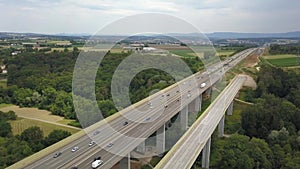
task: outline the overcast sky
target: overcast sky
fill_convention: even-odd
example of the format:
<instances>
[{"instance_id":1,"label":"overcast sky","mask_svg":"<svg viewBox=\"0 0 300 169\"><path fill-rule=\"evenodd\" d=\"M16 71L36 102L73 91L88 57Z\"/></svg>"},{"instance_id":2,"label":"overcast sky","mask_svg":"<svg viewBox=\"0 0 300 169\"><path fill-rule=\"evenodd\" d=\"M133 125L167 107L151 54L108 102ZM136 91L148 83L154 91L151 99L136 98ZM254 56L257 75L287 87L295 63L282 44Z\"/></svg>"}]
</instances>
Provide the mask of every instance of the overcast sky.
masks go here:
<instances>
[{"instance_id":1,"label":"overcast sky","mask_svg":"<svg viewBox=\"0 0 300 169\"><path fill-rule=\"evenodd\" d=\"M45 0L0 0L0 31L45 33L51 34L62 33L94 33L109 24L119 19L127 16L149 12L168 14L182 19L194 25L200 30L206 33L211 32L281 32L296 31L300 30L300 0L140 0Z\"/></svg>"}]
</instances>

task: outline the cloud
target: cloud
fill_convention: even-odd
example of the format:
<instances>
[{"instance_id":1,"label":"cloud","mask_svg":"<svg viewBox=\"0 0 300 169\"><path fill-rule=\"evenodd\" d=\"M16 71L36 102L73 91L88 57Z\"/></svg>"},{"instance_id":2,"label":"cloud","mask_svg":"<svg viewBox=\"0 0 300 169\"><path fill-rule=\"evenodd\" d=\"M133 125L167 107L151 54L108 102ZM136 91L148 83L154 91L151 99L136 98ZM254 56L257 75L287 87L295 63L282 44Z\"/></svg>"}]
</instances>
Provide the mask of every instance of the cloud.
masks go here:
<instances>
[{"instance_id":1,"label":"cloud","mask_svg":"<svg viewBox=\"0 0 300 169\"><path fill-rule=\"evenodd\" d=\"M296 21L300 15L300 11L298 8L300 5L300 1L296 0L288 0L284 1L278 0L254 0L250 1L242 0L234 0L230 1L220 0L147 0L140 1L134 0L38 0L0 0L0 9L1 13L0 18L2 22L0 26L0 31L41 32L47 33L76 32L80 33L85 32L91 33L120 18L135 14L150 12L169 14L184 19L195 25L200 29L206 32L223 31L256 32L279 32L300 30L300 23Z\"/></svg>"}]
</instances>

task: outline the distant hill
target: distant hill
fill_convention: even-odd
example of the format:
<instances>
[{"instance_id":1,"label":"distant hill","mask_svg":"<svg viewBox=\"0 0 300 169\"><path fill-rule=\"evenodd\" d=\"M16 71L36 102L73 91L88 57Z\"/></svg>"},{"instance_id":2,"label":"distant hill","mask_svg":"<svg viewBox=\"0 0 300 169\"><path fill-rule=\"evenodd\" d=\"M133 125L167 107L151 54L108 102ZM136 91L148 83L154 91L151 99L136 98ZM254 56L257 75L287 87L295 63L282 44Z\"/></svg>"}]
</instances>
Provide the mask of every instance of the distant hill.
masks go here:
<instances>
[{"instance_id":1,"label":"distant hill","mask_svg":"<svg viewBox=\"0 0 300 169\"><path fill-rule=\"evenodd\" d=\"M229 39L250 38L300 38L300 31L293 31L295 32L277 33L248 33L228 32L220 32L208 33L204 34L209 38L218 39ZM79 34L71 33L49 34L26 33L5 32L0 32L0 38L22 37L68 37L87 38L93 34L83 33ZM192 37L199 37L200 33L169 33L168 36L175 37L187 37L191 38ZM101 37L107 37L105 38L117 36L123 36L121 35L98 35ZM152 36L146 36L145 37L149 38ZM152 35L155 36L162 36L160 35Z\"/></svg>"},{"instance_id":2,"label":"distant hill","mask_svg":"<svg viewBox=\"0 0 300 169\"><path fill-rule=\"evenodd\" d=\"M295 31L295 32L277 33L245 33L227 32L217 32L205 34L210 38L218 38L222 39L237 38L300 38L300 31Z\"/></svg>"}]
</instances>

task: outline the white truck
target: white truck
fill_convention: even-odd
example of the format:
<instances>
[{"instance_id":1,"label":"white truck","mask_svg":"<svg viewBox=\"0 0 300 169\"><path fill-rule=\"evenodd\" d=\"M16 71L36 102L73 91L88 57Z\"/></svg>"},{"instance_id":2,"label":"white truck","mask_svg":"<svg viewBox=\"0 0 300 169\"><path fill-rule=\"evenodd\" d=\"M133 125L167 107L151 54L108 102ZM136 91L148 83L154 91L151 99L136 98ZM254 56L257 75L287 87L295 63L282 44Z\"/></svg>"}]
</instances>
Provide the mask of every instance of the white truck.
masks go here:
<instances>
[{"instance_id":1,"label":"white truck","mask_svg":"<svg viewBox=\"0 0 300 169\"><path fill-rule=\"evenodd\" d=\"M206 85L206 83L201 83L200 86L200 88L204 88Z\"/></svg>"},{"instance_id":2,"label":"white truck","mask_svg":"<svg viewBox=\"0 0 300 169\"><path fill-rule=\"evenodd\" d=\"M100 166L103 162L104 161L97 159L99 160L95 160L92 164L92 168L96 168Z\"/></svg>"}]
</instances>

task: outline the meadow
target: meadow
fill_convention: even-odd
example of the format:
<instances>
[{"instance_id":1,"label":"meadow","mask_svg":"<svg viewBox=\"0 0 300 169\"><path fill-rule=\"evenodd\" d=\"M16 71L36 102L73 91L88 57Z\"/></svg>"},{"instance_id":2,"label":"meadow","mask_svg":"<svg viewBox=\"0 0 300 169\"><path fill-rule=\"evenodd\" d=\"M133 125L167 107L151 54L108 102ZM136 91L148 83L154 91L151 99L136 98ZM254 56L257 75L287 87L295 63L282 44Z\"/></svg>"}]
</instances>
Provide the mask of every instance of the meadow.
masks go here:
<instances>
[{"instance_id":1,"label":"meadow","mask_svg":"<svg viewBox=\"0 0 300 169\"><path fill-rule=\"evenodd\" d=\"M30 119L22 118L18 117L17 120L15 120L9 121L12 127L12 131L14 135L20 134L26 129L33 126L37 126L40 127L44 134L44 136L46 136L52 131L56 129L60 129L63 130L68 131L73 134L79 131L79 130L62 126L57 125L40 121Z\"/></svg>"}]
</instances>

